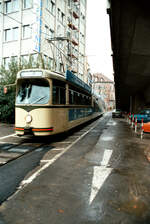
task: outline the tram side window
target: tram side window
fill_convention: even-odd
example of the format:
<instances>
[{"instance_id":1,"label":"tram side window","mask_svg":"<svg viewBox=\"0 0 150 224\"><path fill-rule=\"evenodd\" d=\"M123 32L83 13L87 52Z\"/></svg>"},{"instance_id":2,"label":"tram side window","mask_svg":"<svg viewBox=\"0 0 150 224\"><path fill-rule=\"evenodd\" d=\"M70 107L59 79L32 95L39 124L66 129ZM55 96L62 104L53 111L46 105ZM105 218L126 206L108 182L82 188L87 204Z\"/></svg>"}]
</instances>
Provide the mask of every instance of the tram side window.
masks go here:
<instances>
[{"instance_id":1,"label":"tram side window","mask_svg":"<svg viewBox=\"0 0 150 224\"><path fill-rule=\"evenodd\" d=\"M69 104L80 105L91 105L91 98L88 96L78 92L71 89L69 89Z\"/></svg>"},{"instance_id":2,"label":"tram side window","mask_svg":"<svg viewBox=\"0 0 150 224\"><path fill-rule=\"evenodd\" d=\"M99 110L98 104L95 102L94 103L95 112L98 112Z\"/></svg>"},{"instance_id":3,"label":"tram side window","mask_svg":"<svg viewBox=\"0 0 150 224\"><path fill-rule=\"evenodd\" d=\"M69 90L69 104L75 104L74 101L74 91L73 90Z\"/></svg>"},{"instance_id":4,"label":"tram side window","mask_svg":"<svg viewBox=\"0 0 150 224\"><path fill-rule=\"evenodd\" d=\"M66 97L65 84L62 82L57 80L53 80L53 104L65 104L66 102Z\"/></svg>"}]
</instances>

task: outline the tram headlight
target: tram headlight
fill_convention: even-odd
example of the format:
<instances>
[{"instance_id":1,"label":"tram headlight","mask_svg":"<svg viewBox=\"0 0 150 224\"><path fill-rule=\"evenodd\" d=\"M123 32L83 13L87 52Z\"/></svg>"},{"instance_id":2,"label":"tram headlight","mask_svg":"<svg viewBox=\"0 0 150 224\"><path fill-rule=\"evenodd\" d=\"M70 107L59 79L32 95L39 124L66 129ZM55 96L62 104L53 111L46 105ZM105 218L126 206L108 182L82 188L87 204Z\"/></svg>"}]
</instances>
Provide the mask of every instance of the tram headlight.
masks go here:
<instances>
[{"instance_id":1,"label":"tram headlight","mask_svg":"<svg viewBox=\"0 0 150 224\"><path fill-rule=\"evenodd\" d=\"M31 123L32 119L32 116L31 115L27 115L25 119L26 119L26 123Z\"/></svg>"}]
</instances>

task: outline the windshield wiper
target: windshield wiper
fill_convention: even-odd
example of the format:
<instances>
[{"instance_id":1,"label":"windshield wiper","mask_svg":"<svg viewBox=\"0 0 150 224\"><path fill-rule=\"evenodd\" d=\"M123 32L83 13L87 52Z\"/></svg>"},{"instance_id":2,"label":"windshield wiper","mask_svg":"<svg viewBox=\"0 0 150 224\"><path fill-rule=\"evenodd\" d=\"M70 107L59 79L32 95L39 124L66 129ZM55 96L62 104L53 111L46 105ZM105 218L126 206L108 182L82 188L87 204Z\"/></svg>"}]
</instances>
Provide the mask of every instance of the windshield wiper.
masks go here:
<instances>
[{"instance_id":1,"label":"windshield wiper","mask_svg":"<svg viewBox=\"0 0 150 224\"><path fill-rule=\"evenodd\" d=\"M33 102L31 103L28 104L31 105L35 104L41 100L46 98L48 96L46 95L37 99Z\"/></svg>"}]
</instances>

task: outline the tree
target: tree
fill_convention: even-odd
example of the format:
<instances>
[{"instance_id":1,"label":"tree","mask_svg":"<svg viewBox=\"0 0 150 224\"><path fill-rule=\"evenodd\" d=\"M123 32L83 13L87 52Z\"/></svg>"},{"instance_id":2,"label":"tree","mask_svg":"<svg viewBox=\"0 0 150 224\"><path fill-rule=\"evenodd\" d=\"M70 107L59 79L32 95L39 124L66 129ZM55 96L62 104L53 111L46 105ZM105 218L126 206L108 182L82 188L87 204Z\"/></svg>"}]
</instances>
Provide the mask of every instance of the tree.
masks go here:
<instances>
[{"instance_id":1,"label":"tree","mask_svg":"<svg viewBox=\"0 0 150 224\"><path fill-rule=\"evenodd\" d=\"M2 65L0 68L0 121L3 122L14 123L15 117L15 101L16 85L15 85L17 73L21 70L24 69L37 68L42 67L40 68L45 68L45 65L43 57L41 54L39 54L35 63L33 60L33 58L30 54L29 59L29 61L23 60L25 61L21 61L21 57L19 60L19 63L17 62L12 58L8 66L8 69L7 69ZM4 89L5 85L7 88L7 93L4 93Z\"/></svg>"}]
</instances>

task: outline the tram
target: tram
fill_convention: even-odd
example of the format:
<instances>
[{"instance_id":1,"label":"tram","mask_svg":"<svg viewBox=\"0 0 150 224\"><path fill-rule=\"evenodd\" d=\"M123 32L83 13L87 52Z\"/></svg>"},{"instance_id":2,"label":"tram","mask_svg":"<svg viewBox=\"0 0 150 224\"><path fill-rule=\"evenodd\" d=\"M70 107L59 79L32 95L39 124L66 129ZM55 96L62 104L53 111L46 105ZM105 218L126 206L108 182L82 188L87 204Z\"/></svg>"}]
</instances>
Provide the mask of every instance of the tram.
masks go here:
<instances>
[{"instance_id":1,"label":"tram","mask_svg":"<svg viewBox=\"0 0 150 224\"><path fill-rule=\"evenodd\" d=\"M20 136L28 134L31 134L35 136L46 136L55 134L67 131L72 128L97 117L101 115L104 111L104 104L102 100L96 96L92 95L91 87L86 84L71 72L67 70L66 74L61 74L47 70L41 69L26 69L21 71L17 74L16 87L15 117L15 130L16 134Z\"/></svg>"}]
</instances>

